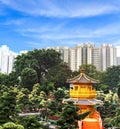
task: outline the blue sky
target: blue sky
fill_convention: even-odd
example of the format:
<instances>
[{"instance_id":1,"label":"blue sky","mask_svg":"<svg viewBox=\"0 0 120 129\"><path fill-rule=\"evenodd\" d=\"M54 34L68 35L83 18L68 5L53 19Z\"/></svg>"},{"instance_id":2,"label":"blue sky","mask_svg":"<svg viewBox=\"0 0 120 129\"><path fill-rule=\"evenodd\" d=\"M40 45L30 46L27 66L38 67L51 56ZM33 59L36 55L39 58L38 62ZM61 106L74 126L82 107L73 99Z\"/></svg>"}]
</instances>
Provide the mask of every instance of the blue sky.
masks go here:
<instances>
[{"instance_id":1,"label":"blue sky","mask_svg":"<svg viewBox=\"0 0 120 129\"><path fill-rule=\"evenodd\" d=\"M103 43L107 43L112 44L115 46L120 46L120 0L0 0L0 46L5 44L13 51L18 52L22 50L32 50L35 48L43 48L55 46L65 46L74 47L76 44L81 43L91 42L98 46L99 46Z\"/></svg>"}]
</instances>

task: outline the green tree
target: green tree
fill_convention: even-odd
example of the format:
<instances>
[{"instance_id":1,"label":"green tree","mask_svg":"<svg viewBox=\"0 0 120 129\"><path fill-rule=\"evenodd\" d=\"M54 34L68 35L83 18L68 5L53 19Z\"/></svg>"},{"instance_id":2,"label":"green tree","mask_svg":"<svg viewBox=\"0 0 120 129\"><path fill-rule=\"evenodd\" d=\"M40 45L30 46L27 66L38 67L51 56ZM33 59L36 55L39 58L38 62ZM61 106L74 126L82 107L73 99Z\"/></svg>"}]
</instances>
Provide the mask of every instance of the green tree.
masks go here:
<instances>
[{"instance_id":1,"label":"green tree","mask_svg":"<svg viewBox=\"0 0 120 129\"><path fill-rule=\"evenodd\" d=\"M43 91L44 91L48 96L50 92L53 92L54 88L55 90L54 83L53 82L45 81L40 85L40 90Z\"/></svg>"},{"instance_id":2,"label":"green tree","mask_svg":"<svg viewBox=\"0 0 120 129\"><path fill-rule=\"evenodd\" d=\"M24 88L22 88L18 90L17 93L16 100L17 104L17 108L18 108L20 112L27 112L28 108L29 110L30 105L28 104L30 104L28 96L29 92L28 89Z\"/></svg>"},{"instance_id":3,"label":"green tree","mask_svg":"<svg viewBox=\"0 0 120 129\"><path fill-rule=\"evenodd\" d=\"M31 91L32 91L33 85L38 82L37 74L35 70L31 68L26 68L22 70L21 75L21 83L22 87L26 88Z\"/></svg>"},{"instance_id":4,"label":"green tree","mask_svg":"<svg viewBox=\"0 0 120 129\"><path fill-rule=\"evenodd\" d=\"M63 89L61 88L59 88L55 91L54 91L53 95L54 93L54 99L56 100L51 101L49 104L48 108L51 109L52 112L56 113L57 112L58 113L62 111L63 106L62 101L65 96L65 93ZM50 108L50 106L51 106L51 107Z\"/></svg>"},{"instance_id":5,"label":"green tree","mask_svg":"<svg viewBox=\"0 0 120 129\"><path fill-rule=\"evenodd\" d=\"M18 114L17 115L16 100L16 94L13 90L12 88L5 88L7 89L3 89L5 90L1 92L0 103L0 123L6 123L4 122L15 120L15 118L16 118Z\"/></svg>"},{"instance_id":6,"label":"green tree","mask_svg":"<svg viewBox=\"0 0 120 129\"><path fill-rule=\"evenodd\" d=\"M16 124L16 129L23 129L25 128L21 125L20 124Z\"/></svg>"},{"instance_id":7,"label":"green tree","mask_svg":"<svg viewBox=\"0 0 120 129\"><path fill-rule=\"evenodd\" d=\"M58 88L54 93L55 99L58 101L62 101L65 96L64 90L62 88Z\"/></svg>"},{"instance_id":8,"label":"green tree","mask_svg":"<svg viewBox=\"0 0 120 129\"><path fill-rule=\"evenodd\" d=\"M56 100L50 100L52 101L48 101L48 103L47 107L50 111L49 112L50 115L53 115L58 112L58 104Z\"/></svg>"},{"instance_id":9,"label":"green tree","mask_svg":"<svg viewBox=\"0 0 120 129\"><path fill-rule=\"evenodd\" d=\"M18 77L17 77L15 72L11 72L9 75L5 74L2 74L1 72L0 77L0 84L3 85L10 87L11 86L18 85L19 83Z\"/></svg>"},{"instance_id":10,"label":"green tree","mask_svg":"<svg viewBox=\"0 0 120 129\"><path fill-rule=\"evenodd\" d=\"M3 125L3 129L16 129L16 127L15 123L11 122L8 122Z\"/></svg>"},{"instance_id":11,"label":"green tree","mask_svg":"<svg viewBox=\"0 0 120 129\"><path fill-rule=\"evenodd\" d=\"M19 77L21 75L21 71L27 67L29 68L33 68L37 73L38 78L38 82L41 83L43 78L44 78L46 74L50 68L56 66L54 65L58 65L61 61L60 57L60 53L59 53L52 49L46 49L48 50L42 49L40 50L36 49L33 51L29 51L28 53L17 56L15 63L14 61L14 66L15 70L18 74Z\"/></svg>"},{"instance_id":12,"label":"green tree","mask_svg":"<svg viewBox=\"0 0 120 129\"><path fill-rule=\"evenodd\" d=\"M37 111L40 107L41 98L40 97L40 87L39 83L38 83L34 85L33 88L33 89L28 96L29 97L30 107L32 111L34 108L34 111Z\"/></svg>"},{"instance_id":13,"label":"green tree","mask_svg":"<svg viewBox=\"0 0 120 129\"><path fill-rule=\"evenodd\" d=\"M80 116L77 112L81 109L80 108L74 105L72 104L74 103L70 103L66 105L62 113L61 117L62 118L57 121L59 122L57 122L60 127L58 128L61 129L74 129L78 128L78 122L76 121L84 119L90 112L90 111L83 113L85 114L80 114Z\"/></svg>"},{"instance_id":14,"label":"green tree","mask_svg":"<svg viewBox=\"0 0 120 129\"><path fill-rule=\"evenodd\" d=\"M13 123L14 122L8 122L4 124L2 129L24 129L24 127L22 125Z\"/></svg>"},{"instance_id":15,"label":"green tree","mask_svg":"<svg viewBox=\"0 0 120 129\"><path fill-rule=\"evenodd\" d=\"M66 63L62 63L60 64L59 64L51 68L48 72L47 76L46 77L49 82L53 82L56 89L59 87L63 87L67 85L66 82L67 79L72 77L72 72L69 67L68 67Z\"/></svg>"},{"instance_id":16,"label":"green tree","mask_svg":"<svg viewBox=\"0 0 120 129\"><path fill-rule=\"evenodd\" d=\"M8 80L9 76L5 74L0 73L0 84L3 85L8 85Z\"/></svg>"},{"instance_id":17,"label":"green tree","mask_svg":"<svg viewBox=\"0 0 120 129\"><path fill-rule=\"evenodd\" d=\"M118 83L118 87L117 85L118 89L117 94L120 101L120 80Z\"/></svg>"},{"instance_id":18,"label":"green tree","mask_svg":"<svg viewBox=\"0 0 120 129\"><path fill-rule=\"evenodd\" d=\"M8 81L6 86L11 86L18 85L19 84L19 80L17 76L17 73L13 71L8 75Z\"/></svg>"},{"instance_id":19,"label":"green tree","mask_svg":"<svg viewBox=\"0 0 120 129\"><path fill-rule=\"evenodd\" d=\"M96 78L98 75L97 70L95 66L91 64L84 64L80 66L80 70L83 69L85 70L85 74L89 75L88 76Z\"/></svg>"},{"instance_id":20,"label":"green tree","mask_svg":"<svg viewBox=\"0 0 120 129\"><path fill-rule=\"evenodd\" d=\"M37 116L33 115L31 115L29 116L22 117L20 118L20 122L25 128L26 129L41 129L40 126L41 128L40 122L38 120Z\"/></svg>"},{"instance_id":21,"label":"green tree","mask_svg":"<svg viewBox=\"0 0 120 129\"><path fill-rule=\"evenodd\" d=\"M115 118L114 116L111 122L113 125L113 126L118 127L120 127L120 107L118 107L117 109L116 107L116 111Z\"/></svg>"},{"instance_id":22,"label":"green tree","mask_svg":"<svg viewBox=\"0 0 120 129\"><path fill-rule=\"evenodd\" d=\"M103 77L102 79L104 84L108 85L110 87L108 88L115 91L119 88L119 84L118 86L120 79L120 65L116 66L114 66L107 68L106 73Z\"/></svg>"}]
</instances>

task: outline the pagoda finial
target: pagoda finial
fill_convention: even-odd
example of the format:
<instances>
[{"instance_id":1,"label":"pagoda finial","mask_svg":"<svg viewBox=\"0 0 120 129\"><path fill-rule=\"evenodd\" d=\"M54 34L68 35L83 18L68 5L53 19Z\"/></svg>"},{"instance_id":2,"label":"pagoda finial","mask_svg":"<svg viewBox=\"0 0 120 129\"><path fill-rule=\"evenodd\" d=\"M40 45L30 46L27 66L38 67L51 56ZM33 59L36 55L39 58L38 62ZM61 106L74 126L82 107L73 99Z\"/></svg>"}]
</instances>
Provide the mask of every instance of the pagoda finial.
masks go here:
<instances>
[{"instance_id":1,"label":"pagoda finial","mask_svg":"<svg viewBox=\"0 0 120 129\"><path fill-rule=\"evenodd\" d=\"M82 67L80 71L81 74L84 74L85 73L85 69Z\"/></svg>"}]
</instances>

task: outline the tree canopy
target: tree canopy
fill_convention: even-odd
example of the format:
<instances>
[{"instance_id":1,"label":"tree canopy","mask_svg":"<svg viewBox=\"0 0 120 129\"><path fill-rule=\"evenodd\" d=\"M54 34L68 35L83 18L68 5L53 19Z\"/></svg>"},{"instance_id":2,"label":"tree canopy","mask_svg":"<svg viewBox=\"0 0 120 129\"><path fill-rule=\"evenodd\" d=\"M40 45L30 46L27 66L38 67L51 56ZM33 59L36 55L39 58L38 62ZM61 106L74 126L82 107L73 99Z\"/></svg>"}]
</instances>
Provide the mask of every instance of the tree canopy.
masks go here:
<instances>
[{"instance_id":1,"label":"tree canopy","mask_svg":"<svg viewBox=\"0 0 120 129\"><path fill-rule=\"evenodd\" d=\"M120 65L116 66L114 66L107 68L107 69L103 77L102 76L103 83L109 86L109 89L114 90L118 89L120 85L119 86L120 80Z\"/></svg>"},{"instance_id":2,"label":"tree canopy","mask_svg":"<svg viewBox=\"0 0 120 129\"><path fill-rule=\"evenodd\" d=\"M14 68L16 72L19 75L17 76L21 76L21 71L27 67L29 68L33 68L37 73L38 81L40 84L42 81L42 80L50 68L55 66L59 64L61 62L60 53L59 53L52 49L46 49L48 50L43 49L37 50L39 49L36 49L32 51L29 51L25 54L19 55L17 56L15 61L14 64Z\"/></svg>"},{"instance_id":3,"label":"tree canopy","mask_svg":"<svg viewBox=\"0 0 120 129\"><path fill-rule=\"evenodd\" d=\"M29 89L31 91L33 87L33 85L37 83L38 81L37 74L35 70L31 68L26 68L22 70L21 75L21 83L22 87Z\"/></svg>"}]
</instances>

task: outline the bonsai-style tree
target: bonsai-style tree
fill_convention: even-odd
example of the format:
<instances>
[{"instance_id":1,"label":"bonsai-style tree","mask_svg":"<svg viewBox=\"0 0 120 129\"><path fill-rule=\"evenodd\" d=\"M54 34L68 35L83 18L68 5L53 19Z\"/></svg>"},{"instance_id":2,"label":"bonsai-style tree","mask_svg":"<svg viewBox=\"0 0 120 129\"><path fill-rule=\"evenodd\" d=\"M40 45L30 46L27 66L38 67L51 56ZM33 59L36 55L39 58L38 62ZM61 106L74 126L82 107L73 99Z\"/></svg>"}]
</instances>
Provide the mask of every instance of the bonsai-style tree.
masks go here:
<instances>
[{"instance_id":1,"label":"bonsai-style tree","mask_svg":"<svg viewBox=\"0 0 120 129\"><path fill-rule=\"evenodd\" d=\"M0 91L1 98L0 96L0 123L3 124L9 121L15 120L14 119L17 117L18 113L17 115L16 100L16 93L11 89L13 88L7 88L7 87L3 89Z\"/></svg>"},{"instance_id":2,"label":"bonsai-style tree","mask_svg":"<svg viewBox=\"0 0 120 129\"><path fill-rule=\"evenodd\" d=\"M71 102L69 102L65 107L62 113L61 117L57 122L59 126L58 128L61 129L77 129L78 127L78 120L81 120L85 118L90 112L91 111L86 112L83 114L78 114L78 112L80 109L80 108L76 106Z\"/></svg>"}]
</instances>

